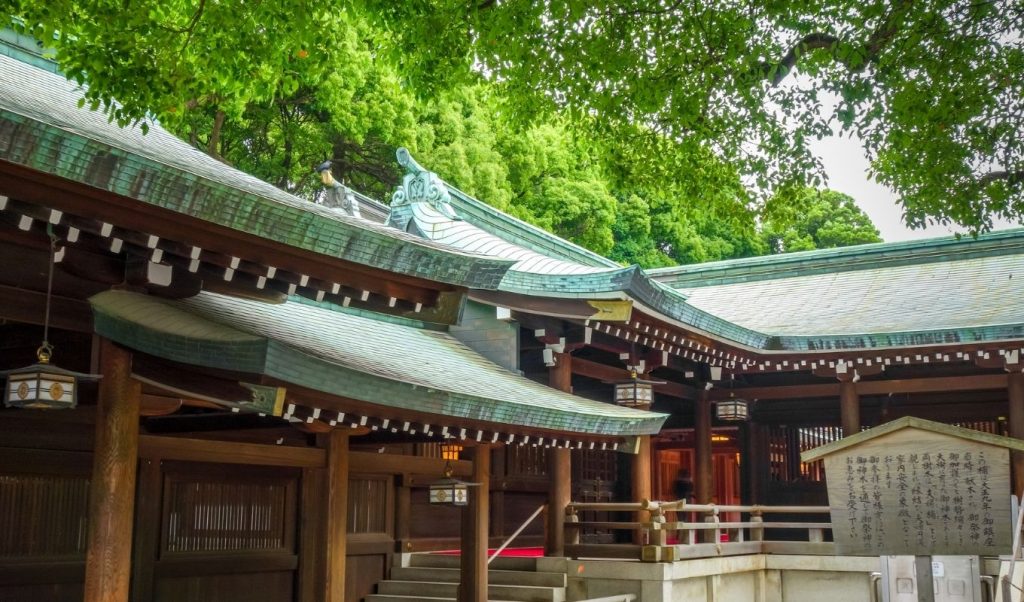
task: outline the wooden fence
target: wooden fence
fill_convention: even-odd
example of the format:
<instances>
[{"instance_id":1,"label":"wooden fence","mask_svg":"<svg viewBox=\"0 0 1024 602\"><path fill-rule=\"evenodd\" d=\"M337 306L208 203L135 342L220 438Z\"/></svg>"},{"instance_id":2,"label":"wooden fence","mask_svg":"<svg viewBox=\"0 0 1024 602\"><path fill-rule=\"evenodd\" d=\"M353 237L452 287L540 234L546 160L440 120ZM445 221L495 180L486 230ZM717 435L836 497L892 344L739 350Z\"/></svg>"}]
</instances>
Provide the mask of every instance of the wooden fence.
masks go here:
<instances>
[{"instance_id":1,"label":"wooden fence","mask_svg":"<svg viewBox=\"0 0 1024 602\"><path fill-rule=\"evenodd\" d=\"M573 558L609 558L639 560L647 562L668 562L682 559L764 553L834 555L828 506L788 506L689 504L682 501L658 502L645 500L631 503L569 503L566 508L566 555ZM617 543L580 543L584 534L591 531L612 532ZM583 520L593 515L616 520ZM722 520L724 516L737 516L742 520Z\"/></svg>"}]
</instances>

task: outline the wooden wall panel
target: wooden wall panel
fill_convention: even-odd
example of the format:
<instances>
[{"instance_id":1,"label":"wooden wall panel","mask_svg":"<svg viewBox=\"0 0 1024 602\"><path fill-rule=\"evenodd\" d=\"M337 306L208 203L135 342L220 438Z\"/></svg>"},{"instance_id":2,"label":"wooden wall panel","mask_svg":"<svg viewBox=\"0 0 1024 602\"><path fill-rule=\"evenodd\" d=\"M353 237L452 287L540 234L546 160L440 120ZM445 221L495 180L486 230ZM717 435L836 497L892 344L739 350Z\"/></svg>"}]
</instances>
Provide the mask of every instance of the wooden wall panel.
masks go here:
<instances>
[{"instance_id":1,"label":"wooden wall panel","mask_svg":"<svg viewBox=\"0 0 1024 602\"><path fill-rule=\"evenodd\" d=\"M168 578L159 579L155 591L154 602L178 602L186 600L190 602L289 602L294 599L293 584L295 575L290 571L277 571L279 572L246 573Z\"/></svg>"},{"instance_id":2,"label":"wooden wall panel","mask_svg":"<svg viewBox=\"0 0 1024 602\"><path fill-rule=\"evenodd\" d=\"M346 563L345 600L351 602L362 600L364 596L374 593L375 585L386 577L387 563L387 555L383 554L349 556Z\"/></svg>"},{"instance_id":3,"label":"wooden wall panel","mask_svg":"<svg viewBox=\"0 0 1024 602\"><path fill-rule=\"evenodd\" d=\"M32 449L0 448L0 601L37 601L82 600L88 516L88 492L91 463L90 454Z\"/></svg>"},{"instance_id":4,"label":"wooden wall panel","mask_svg":"<svg viewBox=\"0 0 1024 602\"><path fill-rule=\"evenodd\" d=\"M84 588L82 583L69 584L23 585L0 585L0 600L7 602L80 602L84 594Z\"/></svg>"},{"instance_id":5,"label":"wooden wall panel","mask_svg":"<svg viewBox=\"0 0 1024 602\"><path fill-rule=\"evenodd\" d=\"M83 476L22 475L0 474L0 559L21 557L44 558L79 557L84 555L86 548L88 495L89 479Z\"/></svg>"},{"instance_id":6,"label":"wooden wall panel","mask_svg":"<svg viewBox=\"0 0 1024 602\"><path fill-rule=\"evenodd\" d=\"M410 526L410 535L412 539L425 538L458 537L458 528L461 518L461 511L459 507L447 505L431 505L427 488L412 488L411 495L411 516L415 517Z\"/></svg>"}]
</instances>

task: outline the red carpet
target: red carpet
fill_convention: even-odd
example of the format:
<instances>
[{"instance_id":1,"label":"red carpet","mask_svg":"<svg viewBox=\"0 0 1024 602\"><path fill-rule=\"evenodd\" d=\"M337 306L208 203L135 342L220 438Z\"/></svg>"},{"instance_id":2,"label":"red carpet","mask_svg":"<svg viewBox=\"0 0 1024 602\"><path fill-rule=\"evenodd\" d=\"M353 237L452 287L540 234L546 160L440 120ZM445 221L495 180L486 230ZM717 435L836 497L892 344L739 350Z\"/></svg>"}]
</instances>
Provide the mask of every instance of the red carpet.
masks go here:
<instances>
[{"instance_id":1,"label":"red carpet","mask_svg":"<svg viewBox=\"0 0 1024 602\"><path fill-rule=\"evenodd\" d=\"M543 548L539 547L530 547L526 548L507 548L501 552L500 556L505 557L544 557ZM460 550L447 550L443 551L433 552L439 554L456 555L460 554ZM496 549L488 549L488 556L492 555Z\"/></svg>"}]
</instances>

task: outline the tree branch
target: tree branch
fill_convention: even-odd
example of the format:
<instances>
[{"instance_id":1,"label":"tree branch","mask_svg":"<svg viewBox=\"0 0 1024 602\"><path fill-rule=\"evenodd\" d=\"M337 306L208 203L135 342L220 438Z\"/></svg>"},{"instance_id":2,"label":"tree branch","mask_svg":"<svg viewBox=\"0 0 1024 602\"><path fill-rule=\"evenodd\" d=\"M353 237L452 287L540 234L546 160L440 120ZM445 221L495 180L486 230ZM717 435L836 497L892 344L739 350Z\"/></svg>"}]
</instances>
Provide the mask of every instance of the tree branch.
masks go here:
<instances>
[{"instance_id":1,"label":"tree branch","mask_svg":"<svg viewBox=\"0 0 1024 602\"><path fill-rule=\"evenodd\" d=\"M1001 170L987 173L979 178L978 183L982 188L997 181L1004 181L1011 186L1024 183L1024 170L1011 171Z\"/></svg>"},{"instance_id":2,"label":"tree branch","mask_svg":"<svg viewBox=\"0 0 1024 602\"><path fill-rule=\"evenodd\" d=\"M807 35L795 44L777 64L762 62L760 66L764 77L772 76L772 85L776 86L782 82L799 60L806 52L818 49L834 49L842 40L832 34L818 32ZM881 50L891 41L898 31L899 16L912 6L912 0L902 0L894 5L879 25L871 34L862 49L862 60L853 65L847 60L837 59L853 71L863 70L869 63L876 59ZM774 76L771 72L775 69Z\"/></svg>"},{"instance_id":3,"label":"tree branch","mask_svg":"<svg viewBox=\"0 0 1024 602\"><path fill-rule=\"evenodd\" d=\"M807 35L795 44L777 64L762 62L760 66L764 77L771 77L772 85L779 85L791 71L801 56L814 49L832 49L841 41L838 37L827 33L815 32ZM774 69L774 75L771 74Z\"/></svg>"}]
</instances>

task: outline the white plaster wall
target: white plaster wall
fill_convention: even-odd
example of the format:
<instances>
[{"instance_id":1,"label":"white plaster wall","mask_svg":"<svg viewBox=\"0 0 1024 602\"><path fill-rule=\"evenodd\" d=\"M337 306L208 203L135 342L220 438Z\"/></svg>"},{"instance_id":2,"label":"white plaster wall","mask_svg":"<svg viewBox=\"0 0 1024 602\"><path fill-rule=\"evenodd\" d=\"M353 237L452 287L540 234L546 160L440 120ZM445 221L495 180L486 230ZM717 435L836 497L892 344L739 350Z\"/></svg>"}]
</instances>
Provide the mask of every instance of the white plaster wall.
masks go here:
<instances>
[{"instance_id":1,"label":"white plaster wall","mask_svg":"<svg viewBox=\"0 0 1024 602\"><path fill-rule=\"evenodd\" d=\"M870 590L870 578L868 574L860 573L847 573L832 571L806 571L792 570L782 572L782 602L819 602L826 599L830 602L867 602L871 601Z\"/></svg>"}]
</instances>

